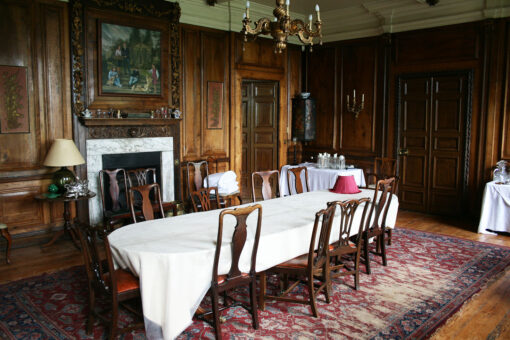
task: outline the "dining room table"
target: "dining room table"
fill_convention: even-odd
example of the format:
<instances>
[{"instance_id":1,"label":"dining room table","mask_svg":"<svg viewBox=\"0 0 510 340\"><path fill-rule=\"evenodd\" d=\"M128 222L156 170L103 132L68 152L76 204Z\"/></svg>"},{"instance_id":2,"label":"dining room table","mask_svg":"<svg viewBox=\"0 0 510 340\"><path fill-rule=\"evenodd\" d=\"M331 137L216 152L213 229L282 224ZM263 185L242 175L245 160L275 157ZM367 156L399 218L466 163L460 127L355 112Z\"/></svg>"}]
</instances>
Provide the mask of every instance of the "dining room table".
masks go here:
<instances>
[{"instance_id":1,"label":"dining room table","mask_svg":"<svg viewBox=\"0 0 510 340\"><path fill-rule=\"evenodd\" d=\"M333 188L338 177L339 176L353 176L358 187L366 187L363 169L355 168L354 167L342 169L318 168L317 163L306 162L298 165L285 165L281 168L279 188L280 188L280 195L285 196L289 195L289 188L287 176L288 169L296 167L306 167L308 172L308 182L310 191L324 190ZM290 182L290 187L294 188L295 179L291 175ZM301 178L303 184L305 181L304 172L301 172ZM296 192L292 192L293 195Z\"/></svg>"},{"instance_id":2,"label":"dining room table","mask_svg":"<svg viewBox=\"0 0 510 340\"><path fill-rule=\"evenodd\" d=\"M211 285L214 255L216 246L220 210L212 210L127 225L112 232L108 237L112 251L115 266L129 270L139 278L146 335L148 339L174 339L191 324L195 312ZM308 252L310 239L316 212L327 207L327 202L368 197L373 199L374 191L370 189L363 189L358 194L338 194L327 191L316 191L258 202L262 207L262 225L256 264L256 272L261 272L276 265ZM220 275L228 272L231 261L231 237L235 224L235 217L225 217L224 223L223 240L218 271ZM240 270L247 273L249 269L257 215L252 213L247 220L248 230L247 242L239 261ZM386 226L394 228L399 204L397 196L392 195L386 222ZM330 242L338 240L339 223L337 218L333 226ZM359 207L353 225L353 235L358 232L360 216L363 209Z\"/></svg>"}]
</instances>

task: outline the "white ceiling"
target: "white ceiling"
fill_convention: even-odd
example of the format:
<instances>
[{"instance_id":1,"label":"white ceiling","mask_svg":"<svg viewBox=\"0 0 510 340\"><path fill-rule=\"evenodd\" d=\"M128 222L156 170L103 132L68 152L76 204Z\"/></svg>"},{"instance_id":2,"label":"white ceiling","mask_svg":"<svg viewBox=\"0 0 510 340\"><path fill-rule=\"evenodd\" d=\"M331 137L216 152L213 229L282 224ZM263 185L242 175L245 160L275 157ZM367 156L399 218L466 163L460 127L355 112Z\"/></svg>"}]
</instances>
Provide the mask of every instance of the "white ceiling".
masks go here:
<instances>
[{"instance_id":1,"label":"white ceiling","mask_svg":"<svg viewBox=\"0 0 510 340\"><path fill-rule=\"evenodd\" d=\"M290 0L291 18L307 18L310 13L314 13L315 2L319 4L323 23L323 36L325 42L342 40L380 35L384 33L390 33L483 20L489 18L510 17L510 0L439 0L438 4L432 7L426 4L424 0ZM245 10L246 0L219 0L215 6L205 6L205 0L181 0L182 15L181 22L233 31L241 31L242 14ZM272 17L272 10L275 6L276 0L251 0L250 17L255 20L261 17Z\"/></svg>"}]
</instances>

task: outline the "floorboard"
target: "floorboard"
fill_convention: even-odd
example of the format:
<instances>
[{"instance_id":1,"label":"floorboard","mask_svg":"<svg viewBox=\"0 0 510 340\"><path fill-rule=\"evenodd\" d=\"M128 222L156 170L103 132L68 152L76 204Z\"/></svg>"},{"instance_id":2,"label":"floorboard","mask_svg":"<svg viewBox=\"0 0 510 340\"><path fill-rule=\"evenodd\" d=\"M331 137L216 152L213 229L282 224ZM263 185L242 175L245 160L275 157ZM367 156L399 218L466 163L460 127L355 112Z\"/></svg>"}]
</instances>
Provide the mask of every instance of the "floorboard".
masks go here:
<instances>
[{"instance_id":1,"label":"floorboard","mask_svg":"<svg viewBox=\"0 0 510 340\"><path fill-rule=\"evenodd\" d=\"M459 312L434 334L433 339L492 339L497 340L510 339L510 270L507 271L491 282L483 290L464 305ZM81 254L74 246L70 240L62 239L46 249L39 246L33 246L25 248L13 249L11 253L11 265L5 265L4 254L0 255L0 284L45 273L49 273L77 265L82 263ZM401 228L406 228L441 234L510 247L510 236L483 235L469 230L474 230L475 226L457 219L452 219L405 211L399 211L397 226Z\"/></svg>"}]
</instances>

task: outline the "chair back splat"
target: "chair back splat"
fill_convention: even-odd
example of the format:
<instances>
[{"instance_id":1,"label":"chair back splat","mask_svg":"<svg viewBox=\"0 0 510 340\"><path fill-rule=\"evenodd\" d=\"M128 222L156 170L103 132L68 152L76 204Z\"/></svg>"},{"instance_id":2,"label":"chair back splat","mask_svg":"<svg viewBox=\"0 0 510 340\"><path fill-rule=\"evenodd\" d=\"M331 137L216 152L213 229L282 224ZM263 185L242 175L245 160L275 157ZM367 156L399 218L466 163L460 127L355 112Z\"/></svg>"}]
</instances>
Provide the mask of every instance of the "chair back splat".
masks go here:
<instances>
[{"instance_id":1,"label":"chair back splat","mask_svg":"<svg viewBox=\"0 0 510 340\"><path fill-rule=\"evenodd\" d=\"M132 187L129 189L130 199L130 205L133 222L136 223L137 221L137 215L135 209L135 193L138 193L141 197L141 217L145 220L152 220L155 218L154 209L156 208L159 213L161 218L165 216L162 204L160 189L159 185L155 183L150 184ZM151 193L153 193L155 201L154 206L150 197Z\"/></svg>"},{"instance_id":2,"label":"chair back splat","mask_svg":"<svg viewBox=\"0 0 510 340\"><path fill-rule=\"evenodd\" d=\"M211 187L209 188L203 188L197 191L191 192L191 200L193 207L194 212L203 211L207 211L220 208L220 204L218 192L217 187ZM216 204L216 207L213 207L211 200Z\"/></svg>"},{"instance_id":3,"label":"chair back splat","mask_svg":"<svg viewBox=\"0 0 510 340\"><path fill-rule=\"evenodd\" d=\"M278 170L272 170L268 171L261 171L252 173L252 198L253 202L256 202L255 178L260 177L262 181L261 189L261 193L263 200L273 199L273 191L271 185L271 178L276 178L277 182L276 183L276 189L274 193L274 197L278 197L280 190L279 191L280 176Z\"/></svg>"},{"instance_id":4,"label":"chair back splat","mask_svg":"<svg viewBox=\"0 0 510 340\"><path fill-rule=\"evenodd\" d=\"M157 182L156 177L156 168L139 168L137 169L127 170L129 185L131 187L145 185L155 183Z\"/></svg>"},{"instance_id":5,"label":"chair back splat","mask_svg":"<svg viewBox=\"0 0 510 340\"><path fill-rule=\"evenodd\" d=\"M189 162L186 164L187 174L187 181L188 193L190 194L195 191L199 190L203 188L203 179L206 178L209 174L207 161L203 160L204 161L193 162Z\"/></svg>"},{"instance_id":6,"label":"chair back splat","mask_svg":"<svg viewBox=\"0 0 510 340\"><path fill-rule=\"evenodd\" d=\"M128 182L125 169L120 168L119 169L109 170L100 170L99 173L101 200L103 212L103 223L111 228L115 225L120 223L124 224L125 220L131 217L129 209Z\"/></svg>"},{"instance_id":7,"label":"chair back splat","mask_svg":"<svg viewBox=\"0 0 510 340\"><path fill-rule=\"evenodd\" d=\"M289 168L287 172L287 178L289 194L292 195L291 182L291 174L293 174L295 179L294 186L294 191L297 195L304 192L304 188L306 188L306 192L309 192L308 175L307 168L303 166L304 167L301 167ZM301 178L301 172L304 171L305 175L305 180L304 187Z\"/></svg>"}]
</instances>

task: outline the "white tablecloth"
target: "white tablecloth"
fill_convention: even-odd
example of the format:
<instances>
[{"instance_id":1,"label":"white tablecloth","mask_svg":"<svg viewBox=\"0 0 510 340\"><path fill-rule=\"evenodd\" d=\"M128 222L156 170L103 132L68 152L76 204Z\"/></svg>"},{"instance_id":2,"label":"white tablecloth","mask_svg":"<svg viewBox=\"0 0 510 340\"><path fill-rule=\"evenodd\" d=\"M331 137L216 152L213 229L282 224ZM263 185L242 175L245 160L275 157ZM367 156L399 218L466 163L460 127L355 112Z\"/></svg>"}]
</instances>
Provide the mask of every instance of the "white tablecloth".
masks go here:
<instances>
[{"instance_id":1,"label":"white tablecloth","mask_svg":"<svg viewBox=\"0 0 510 340\"><path fill-rule=\"evenodd\" d=\"M494 182L490 182L486 184L483 196L481 215L478 229L478 233L490 233L485 230L487 229L494 231L510 232L510 185L501 184L497 184Z\"/></svg>"},{"instance_id":2,"label":"white tablecloth","mask_svg":"<svg viewBox=\"0 0 510 340\"><path fill-rule=\"evenodd\" d=\"M353 175L358 187L365 187L365 180L363 170L355 168L342 170L330 169L320 169L316 167L316 163L304 163L297 166L286 165L282 167L280 177L280 195L283 196L289 195L287 176L288 169L300 166L306 166L308 171L309 185L310 191L324 190L333 188L338 176L348 176ZM291 188L294 188L294 176L291 176ZM304 186L305 181L304 172L302 172L301 177ZM306 187L302 188L306 191Z\"/></svg>"},{"instance_id":3,"label":"white tablecloth","mask_svg":"<svg viewBox=\"0 0 510 340\"><path fill-rule=\"evenodd\" d=\"M179 335L185 328L191 324L194 313L210 286L217 233L219 214L219 210L213 210L132 224L116 230L109 235L114 260L116 265L130 270L140 278L140 284L146 332L149 339L171 339ZM361 193L350 195L337 194L326 191L317 191L259 202L263 207L262 225L256 267L257 273L307 252L316 211L326 207L326 202L373 196L373 190L365 189ZM235 219L230 215L224 222L224 244L220 257L219 274L227 274L231 260L230 241ZM249 269L256 215L254 212L248 220L249 232L247 244L241 256L239 268L246 273ZM398 198L393 196L387 219L387 225L394 228L398 207ZM338 240L338 218L332 233L331 242Z\"/></svg>"}]
</instances>

